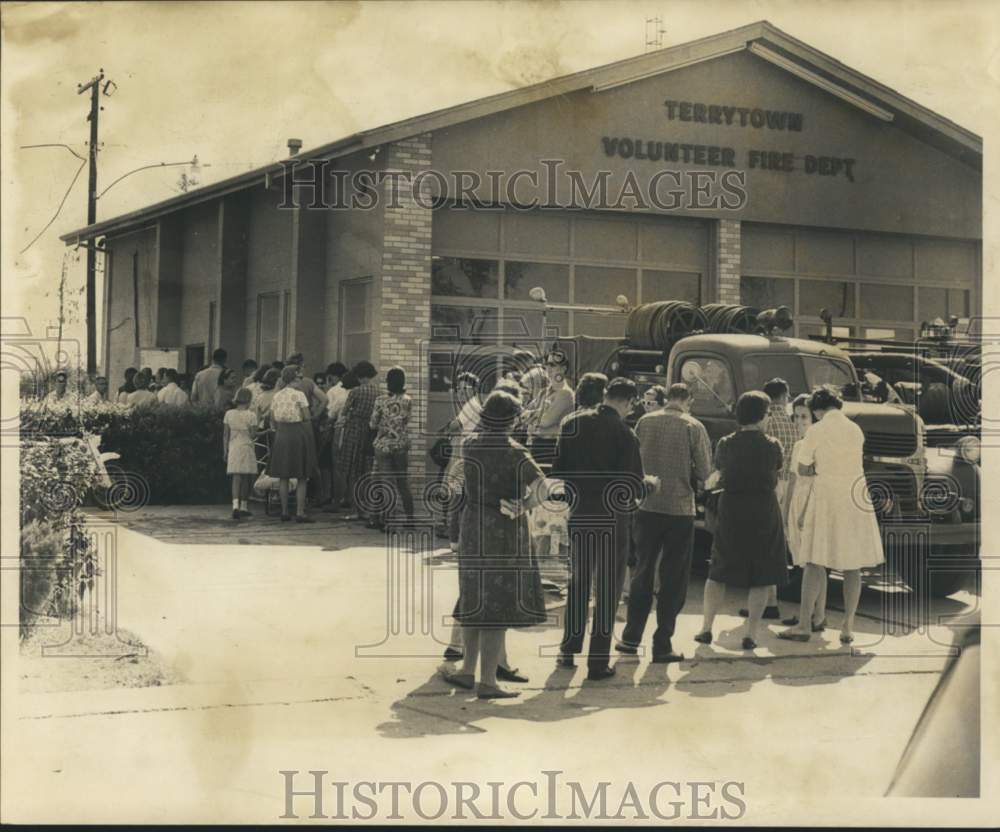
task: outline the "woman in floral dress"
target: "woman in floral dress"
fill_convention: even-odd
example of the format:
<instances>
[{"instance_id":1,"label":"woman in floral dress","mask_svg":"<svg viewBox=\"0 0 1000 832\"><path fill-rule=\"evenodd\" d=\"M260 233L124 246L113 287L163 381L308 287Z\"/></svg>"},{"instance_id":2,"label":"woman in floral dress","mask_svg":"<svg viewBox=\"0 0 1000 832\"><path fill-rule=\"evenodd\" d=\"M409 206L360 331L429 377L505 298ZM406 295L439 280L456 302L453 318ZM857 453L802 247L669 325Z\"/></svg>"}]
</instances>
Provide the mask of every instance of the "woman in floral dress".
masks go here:
<instances>
[{"instance_id":1,"label":"woman in floral dress","mask_svg":"<svg viewBox=\"0 0 1000 832\"><path fill-rule=\"evenodd\" d=\"M379 397L375 403L370 424L371 429L377 431L374 441L375 469L387 483L394 485L399 494L407 519L411 524L413 520L413 500L408 480L408 455L410 446L409 423L412 407L412 401L405 391L405 371L399 367L393 367L386 374L387 393ZM384 528L391 506L387 501L386 510L377 512L372 521L380 528Z\"/></svg>"},{"instance_id":2,"label":"woman in floral dress","mask_svg":"<svg viewBox=\"0 0 1000 832\"><path fill-rule=\"evenodd\" d=\"M519 695L497 687L497 669L503 658L504 638L506 628L534 626L547 620L538 563L530 552L526 512L542 502L546 492L543 473L526 449L509 436L521 409L519 400L505 391L492 392L482 407L479 432L463 444L466 503L461 522L459 570L460 602L456 617L463 625L464 647L463 666L456 672L442 671L447 681L467 689L474 688L477 663L481 666L477 697L485 699L513 697Z\"/></svg>"}]
</instances>

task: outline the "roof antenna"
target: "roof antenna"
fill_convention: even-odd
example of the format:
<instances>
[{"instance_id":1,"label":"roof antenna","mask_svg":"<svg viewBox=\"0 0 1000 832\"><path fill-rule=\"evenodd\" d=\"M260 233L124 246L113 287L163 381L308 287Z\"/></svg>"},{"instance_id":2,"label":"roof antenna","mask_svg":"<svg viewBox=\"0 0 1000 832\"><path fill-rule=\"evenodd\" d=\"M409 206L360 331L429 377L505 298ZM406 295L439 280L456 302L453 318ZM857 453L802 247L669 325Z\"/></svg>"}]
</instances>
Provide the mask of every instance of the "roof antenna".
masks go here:
<instances>
[{"instance_id":1,"label":"roof antenna","mask_svg":"<svg viewBox=\"0 0 1000 832\"><path fill-rule=\"evenodd\" d=\"M645 22L645 52L655 49L663 48L663 37L667 30L663 26L663 20L659 14L652 18L647 18Z\"/></svg>"}]
</instances>

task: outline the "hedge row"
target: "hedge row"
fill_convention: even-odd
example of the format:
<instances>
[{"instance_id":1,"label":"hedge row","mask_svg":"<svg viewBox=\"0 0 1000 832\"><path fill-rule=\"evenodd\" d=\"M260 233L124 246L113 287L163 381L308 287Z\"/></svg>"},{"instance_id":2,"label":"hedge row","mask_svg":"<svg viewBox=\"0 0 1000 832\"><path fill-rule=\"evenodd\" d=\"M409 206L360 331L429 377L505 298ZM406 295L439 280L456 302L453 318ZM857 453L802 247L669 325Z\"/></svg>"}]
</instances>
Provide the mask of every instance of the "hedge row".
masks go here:
<instances>
[{"instance_id":1,"label":"hedge row","mask_svg":"<svg viewBox=\"0 0 1000 832\"><path fill-rule=\"evenodd\" d=\"M154 504L191 504L224 502L228 497L229 487L222 445L222 412L213 408L163 406L133 409L115 404L77 405L65 408L48 408L36 403L24 403L21 412L22 444L46 438L79 437L94 433L101 436L100 451L119 453L120 458L107 466L114 476L126 476Z\"/></svg>"}]
</instances>

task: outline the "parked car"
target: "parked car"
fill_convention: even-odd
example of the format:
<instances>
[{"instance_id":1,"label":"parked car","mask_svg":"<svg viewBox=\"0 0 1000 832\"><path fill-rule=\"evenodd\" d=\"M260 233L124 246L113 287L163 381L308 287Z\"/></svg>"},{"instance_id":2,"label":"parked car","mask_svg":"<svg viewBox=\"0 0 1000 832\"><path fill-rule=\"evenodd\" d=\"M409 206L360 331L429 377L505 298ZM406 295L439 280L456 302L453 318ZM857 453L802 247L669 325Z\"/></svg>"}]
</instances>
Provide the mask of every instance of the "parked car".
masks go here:
<instances>
[{"instance_id":1,"label":"parked car","mask_svg":"<svg viewBox=\"0 0 1000 832\"><path fill-rule=\"evenodd\" d=\"M978 798L980 794L981 762L981 695L981 627L978 620L955 622L954 649L925 707L903 752L886 793L886 797L951 798Z\"/></svg>"}]
</instances>

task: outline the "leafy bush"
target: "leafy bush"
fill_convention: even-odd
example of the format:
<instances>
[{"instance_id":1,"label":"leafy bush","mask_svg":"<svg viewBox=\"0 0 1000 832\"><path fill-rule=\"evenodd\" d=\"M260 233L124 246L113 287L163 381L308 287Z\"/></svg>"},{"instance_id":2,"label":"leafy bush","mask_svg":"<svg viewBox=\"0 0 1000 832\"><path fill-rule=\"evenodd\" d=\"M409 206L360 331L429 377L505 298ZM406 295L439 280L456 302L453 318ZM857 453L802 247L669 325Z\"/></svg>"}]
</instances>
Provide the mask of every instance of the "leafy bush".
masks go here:
<instances>
[{"instance_id":1,"label":"leafy bush","mask_svg":"<svg viewBox=\"0 0 1000 832\"><path fill-rule=\"evenodd\" d=\"M164 504L218 502L227 498L229 488L222 448L222 413L216 409L159 407L133 410L113 403L83 404L75 398L65 407L47 407L33 400L22 400L20 473L21 519L21 635L26 636L40 615L71 615L96 576L96 557L84 532L86 518L80 507L89 499L100 494L120 508L136 507L148 501ZM118 453L121 459L105 473L99 453L87 443L87 436L101 435L100 451Z\"/></svg>"},{"instance_id":2,"label":"leafy bush","mask_svg":"<svg viewBox=\"0 0 1000 832\"><path fill-rule=\"evenodd\" d=\"M65 527L42 520L33 520L22 526L20 560L20 593L21 603L19 629L22 639L29 634L39 618L48 616L67 617L75 613L77 605L87 591L92 589L97 570L96 557L81 523Z\"/></svg>"},{"instance_id":3,"label":"leafy bush","mask_svg":"<svg viewBox=\"0 0 1000 832\"><path fill-rule=\"evenodd\" d=\"M212 409L157 407L132 411L124 419L115 419L103 434L102 449L117 452L121 457L119 464L125 471L141 476L145 482L151 503L167 504L216 503L228 498L229 488L222 442L223 428L221 412Z\"/></svg>"},{"instance_id":4,"label":"leafy bush","mask_svg":"<svg viewBox=\"0 0 1000 832\"><path fill-rule=\"evenodd\" d=\"M102 478L100 464L84 440L71 437L43 437L30 437L22 444L20 458L21 536L20 584L21 602L20 633L25 637L39 616L52 615L66 616L74 611L76 602L91 585L96 574L95 554L84 531L85 521L81 506L86 495Z\"/></svg>"},{"instance_id":5,"label":"leafy bush","mask_svg":"<svg viewBox=\"0 0 1000 832\"><path fill-rule=\"evenodd\" d=\"M63 408L47 408L37 403L23 402L21 414L22 437L47 436L81 436L92 433L101 435L100 451L118 453L121 457L113 467L119 478L124 476L142 499L158 504L187 504L224 502L228 497L229 487L222 447L222 413L212 407L158 407L130 409L121 405L108 403L92 404L77 403Z\"/></svg>"}]
</instances>

